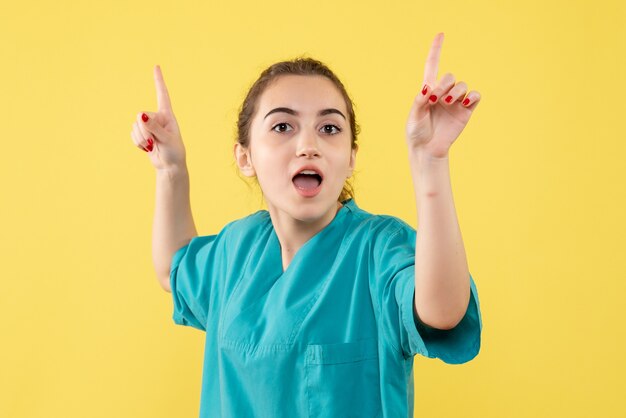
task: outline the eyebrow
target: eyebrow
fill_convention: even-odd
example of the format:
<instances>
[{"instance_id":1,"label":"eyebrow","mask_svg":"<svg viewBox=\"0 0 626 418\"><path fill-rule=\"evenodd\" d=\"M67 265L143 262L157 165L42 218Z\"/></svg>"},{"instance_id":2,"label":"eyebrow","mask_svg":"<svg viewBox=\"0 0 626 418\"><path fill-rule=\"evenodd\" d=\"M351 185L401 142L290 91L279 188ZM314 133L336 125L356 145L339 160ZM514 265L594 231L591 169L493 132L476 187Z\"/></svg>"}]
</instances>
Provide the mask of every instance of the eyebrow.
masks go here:
<instances>
[{"instance_id":1,"label":"eyebrow","mask_svg":"<svg viewBox=\"0 0 626 418\"><path fill-rule=\"evenodd\" d=\"M285 107L277 107L279 108L275 108L270 111L265 115L264 119L268 117L270 114L278 112L282 112L294 115L299 115L299 113L292 109ZM335 113L341 115L345 120L346 118L342 112L334 108L328 108L321 110L318 114L318 116L323 116L329 114Z\"/></svg>"}]
</instances>

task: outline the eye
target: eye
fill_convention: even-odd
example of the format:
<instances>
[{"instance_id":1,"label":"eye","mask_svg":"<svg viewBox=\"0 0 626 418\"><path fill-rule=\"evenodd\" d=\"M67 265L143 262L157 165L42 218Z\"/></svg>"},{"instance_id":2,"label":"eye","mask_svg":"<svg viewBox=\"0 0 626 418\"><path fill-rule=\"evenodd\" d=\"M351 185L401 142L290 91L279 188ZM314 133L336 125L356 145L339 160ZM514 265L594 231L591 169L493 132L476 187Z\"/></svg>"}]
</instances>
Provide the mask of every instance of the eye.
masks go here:
<instances>
[{"instance_id":1,"label":"eye","mask_svg":"<svg viewBox=\"0 0 626 418\"><path fill-rule=\"evenodd\" d=\"M331 135L335 135L342 131L341 130L341 129L335 125L329 124L323 126L323 129L325 129L325 133L327 133ZM334 127L335 131L331 131ZM330 130L327 129L330 128Z\"/></svg>"},{"instance_id":2,"label":"eye","mask_svg":"<svg viewBox=\"0 0 626 418\"><path fill-rule=\"evenodd\" d=\"M291 126L287 123L286 123L282 122L284 123L279 123L273 126L272 129L273 131L277 132L285 132L285 131L281 129L284 127ZM277 127L281 127L282 128L278 131L276 129Z\"/></svg>"}]
</instances>

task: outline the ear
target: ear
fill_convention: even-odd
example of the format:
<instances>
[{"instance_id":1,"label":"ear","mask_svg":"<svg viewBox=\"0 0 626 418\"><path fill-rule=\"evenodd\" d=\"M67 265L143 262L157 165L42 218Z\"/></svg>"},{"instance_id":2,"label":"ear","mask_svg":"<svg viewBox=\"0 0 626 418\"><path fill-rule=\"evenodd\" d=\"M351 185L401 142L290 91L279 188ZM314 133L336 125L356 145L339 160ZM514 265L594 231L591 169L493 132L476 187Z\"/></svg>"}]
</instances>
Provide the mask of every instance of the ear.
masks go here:
<instances>
[{"instance_id":1,"label":"ear","mask_svg":"<svg viewBox=\"0 0 626 418\"><path fill-rule=\"evenodd\" d=\"M240 170L244 175L248 177L252 177L257 176L254 167L253 167L249 148L244 148L240 143L235 143L234 148L234 156L238 166Z\"/></svg>"},{"instance_id":2,"label":"ear","mask_svg":"<svg viewBox=\"0 0 626 418\"><path fill-rule=\"evenodd\" d=\"M349 169L347 178L351 177L353 173L355 166L356 160L356 156L358 149L358 145L355 145L355 149L351 149L351 155L349 165Z\"/></svg>"}]
</instances>

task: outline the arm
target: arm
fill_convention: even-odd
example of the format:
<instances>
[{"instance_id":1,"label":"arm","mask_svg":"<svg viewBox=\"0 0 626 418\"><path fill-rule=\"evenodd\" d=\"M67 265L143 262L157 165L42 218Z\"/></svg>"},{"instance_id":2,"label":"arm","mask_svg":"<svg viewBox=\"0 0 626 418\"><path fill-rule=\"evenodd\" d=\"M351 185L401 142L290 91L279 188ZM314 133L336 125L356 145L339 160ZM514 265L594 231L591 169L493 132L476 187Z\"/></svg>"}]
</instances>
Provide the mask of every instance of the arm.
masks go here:
<instances>
[{"instance_id":1,"label":"arm","mask_svg":"<svg viewBox=\"0 0 626 418\"><path fill-rule=\"evenodd\" d=\"M414 313L424 324L435 328L452 329L462 320L470 301L470 285L469 272L463 243L454 206L449 173L449 150L468 122L481 97L477 91L467 91L467 84L457 80L451 73L447 73L437 82L437 76L440 52L443 40L443 33L438 33L434 39L426 61L423 88L416 96L409 114L406 130L410 164L419 221L419 230L416 241L415 270L415 292Z\"/></svg>"},{"instance_id":2,"label":"arm","mask_svg":"<svg viewBox=\"0 0 626 418\"><path fill-rule=\"evenodd\" d=\"M153 70L157 96L158 112L145 111L138 114L131 136L136 145L148 152L151 162L156 169L157 177L155 214L153 228L152 253L156 273L161 285L166 291L170 291L169 273L173 256L177 251L191 241L197 234L190 207L189 186L189 178L186 162L186 154L179 127L173 112L169 95L160 67L156 65ZM147 148L142 144L149 144Z\"/></svg>"},{"instance_id":3,"label":"arm","mask_svg":"<svg viewBox=\"0 0 626 418\"><path fill-rule=\"evenodd\" d=\"M470 297L469 271L465 251L454 205L450 182L448 158L436 159L417 152L410 152L409 157L414 186L419 224L419 231L417 235L415 261L415 308L417 316L425 324L434 328L449 329L458 324L466 312Z\"/></svg>"},{"instance_id":4,"label":"arm","mask_svg":"<svg viewBox=\"0 0 626 418\"><path fill-rule=\"evenodd\" d=\"M191 211L190 198L190 184L188 171L186 167L179 169L157 170L156 204L153 231L152 251L155 270L160 283L164 290L171 292L169 281L169 276L172 258L176 251L189 243L193 237L198 236Z\"/></svg>"}]
</instances>

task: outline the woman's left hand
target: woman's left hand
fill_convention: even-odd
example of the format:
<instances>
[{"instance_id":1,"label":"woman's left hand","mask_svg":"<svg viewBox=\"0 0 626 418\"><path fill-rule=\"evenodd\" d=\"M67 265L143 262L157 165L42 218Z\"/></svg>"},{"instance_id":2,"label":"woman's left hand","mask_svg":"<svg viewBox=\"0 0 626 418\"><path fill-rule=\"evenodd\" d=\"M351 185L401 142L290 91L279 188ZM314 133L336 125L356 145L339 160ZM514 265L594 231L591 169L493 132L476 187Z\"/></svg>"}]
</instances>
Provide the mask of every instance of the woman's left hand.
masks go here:
<instances>
[{"instance_id":1,"label":"woman's left hand","mask_svg":"<svg viewBox=\"0 0 626 418\"><path fill-rule=\"evenodd\" d=\"M471 91L467 94L467 85L463 82L455 83L455 77L448 72L437 82L437 76L440 52L444 34L439 32L434 39L425 65L423 89L416 96L410 111L406 127L406 140L410 150L418 151L435 158L447 158L449 149L468 122L481 97L477 91Z\"/></svg>"}]
</instances>

